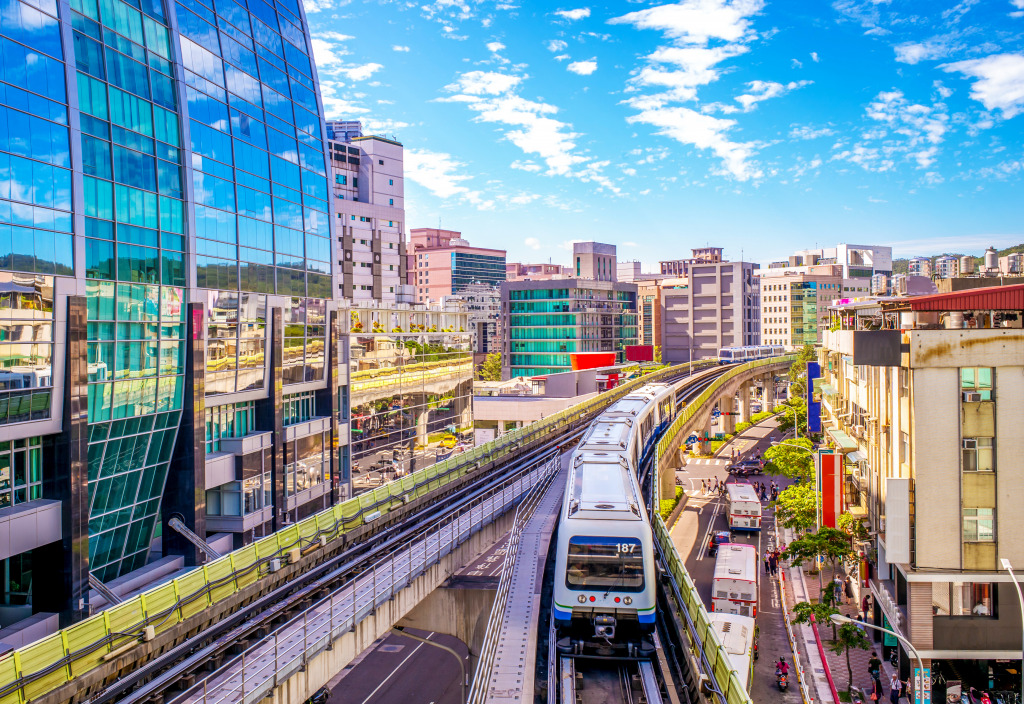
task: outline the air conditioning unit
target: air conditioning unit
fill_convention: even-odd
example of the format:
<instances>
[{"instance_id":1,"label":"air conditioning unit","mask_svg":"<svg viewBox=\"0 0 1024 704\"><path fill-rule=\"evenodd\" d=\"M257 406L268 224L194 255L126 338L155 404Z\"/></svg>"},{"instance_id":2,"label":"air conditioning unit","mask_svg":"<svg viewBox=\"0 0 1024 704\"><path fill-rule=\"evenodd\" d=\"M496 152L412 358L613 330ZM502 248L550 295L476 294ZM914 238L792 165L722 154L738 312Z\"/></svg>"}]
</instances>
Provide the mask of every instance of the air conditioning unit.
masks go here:
<instances>
[{"instance_id":1,"label":"air conditioning unit","mask_svg":"<svg viewBox=\"0 0 1024 704\"><path fill-rule=\"evenodd\" d=\"M974 402L978 402L982 401L981 393L977 392L963 392L963 402L967 403Z\"/></svg>"},{"instance_id":2,"label":"air conditioning unit","mask_svg":"<svg viewBox=\"0 0 1024 704\"><path fill-rule=\"evenodd\" d=\"M862 425L856 425L852 427L853 435L858 438L863 438L865 433L865 427Z\"/></svg>"}]
</instances>

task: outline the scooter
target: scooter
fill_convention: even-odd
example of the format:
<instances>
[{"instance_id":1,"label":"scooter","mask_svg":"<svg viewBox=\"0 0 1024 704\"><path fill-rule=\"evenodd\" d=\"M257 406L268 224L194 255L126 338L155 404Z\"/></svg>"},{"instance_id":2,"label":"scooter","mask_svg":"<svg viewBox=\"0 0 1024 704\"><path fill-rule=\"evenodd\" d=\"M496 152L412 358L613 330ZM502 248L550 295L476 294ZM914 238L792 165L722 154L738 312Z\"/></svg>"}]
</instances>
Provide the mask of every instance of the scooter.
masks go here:
<instances>
[{"instance_id":1,"label":"scooter","mask_svg":"<svg viewBox=\"0 0 1024 704\"><path fill-rule=\"evenodd\" d=\"M780 691L785 691L788 687L788 674L783 672L780 668L777 667L775 672L777 681L777 685Z\"/></svg>"}]
</instances>

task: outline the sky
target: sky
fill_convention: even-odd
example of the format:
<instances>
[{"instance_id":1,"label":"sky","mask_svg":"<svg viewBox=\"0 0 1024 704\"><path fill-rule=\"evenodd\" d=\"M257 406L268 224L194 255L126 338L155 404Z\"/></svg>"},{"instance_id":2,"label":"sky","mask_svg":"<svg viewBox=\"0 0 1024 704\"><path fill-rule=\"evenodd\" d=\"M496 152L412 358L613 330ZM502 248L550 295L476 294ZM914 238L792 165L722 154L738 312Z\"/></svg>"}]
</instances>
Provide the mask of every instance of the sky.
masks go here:
<instances>
[{"instance_id":1,"label":"sky","mask_svg":"<svg viewBox=\"0 0 1024 704\"><path fill-rule=\"evenodd\" d=\"M688 257L693 246L723 246L727 258L763 262L784 259L795 250L846 243L892 245L896 257L985 250L1024 243L1024 0L786 0L685 0L675 5L646 2L577 3L471 0L373 1L305 0L327 118L362 119L365 132L397 138L405 147L407 228L439 226L459 231L474 245L507 249L509 261L569 263L572 241L593 240L617 244L619 261L640 260L650 272L661 259Z\"/></svg>"}]
</instances>

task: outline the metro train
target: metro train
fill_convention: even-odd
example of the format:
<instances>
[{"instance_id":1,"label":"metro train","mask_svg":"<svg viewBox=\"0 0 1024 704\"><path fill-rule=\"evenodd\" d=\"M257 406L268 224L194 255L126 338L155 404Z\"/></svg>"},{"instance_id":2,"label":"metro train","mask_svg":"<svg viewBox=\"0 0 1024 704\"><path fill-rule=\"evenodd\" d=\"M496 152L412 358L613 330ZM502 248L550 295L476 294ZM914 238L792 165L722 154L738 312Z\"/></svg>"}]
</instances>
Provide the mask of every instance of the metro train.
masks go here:
<instances>
[{"instance_id":1,"label":"metro train","mask_svg":"<svg viewBox=\"0 0 1024 704\"><path fill-rule=\"evenodd\" d=\"M764 345L760 346L753 346L721 348L719 351L719 365L750 361L783 355L785 352L783 345Z\"/></svg>"},{"instance_id":2,"label":"metro train","mask_svg":"<svg viewBox=\"0 0 1024 704\"><path fill-rule=\"evenodd\" d=\"M605 655L622 652L631 656L648 656L654 648L651 634L655 626L656 590L652 529L636 474L651 453L661 433L671 423L677 411L675 392L669 384L649 384L615 402L593 423L573 453L557 534L553 605L557 649L564 653Z\"/></svg>"}]
</instances>

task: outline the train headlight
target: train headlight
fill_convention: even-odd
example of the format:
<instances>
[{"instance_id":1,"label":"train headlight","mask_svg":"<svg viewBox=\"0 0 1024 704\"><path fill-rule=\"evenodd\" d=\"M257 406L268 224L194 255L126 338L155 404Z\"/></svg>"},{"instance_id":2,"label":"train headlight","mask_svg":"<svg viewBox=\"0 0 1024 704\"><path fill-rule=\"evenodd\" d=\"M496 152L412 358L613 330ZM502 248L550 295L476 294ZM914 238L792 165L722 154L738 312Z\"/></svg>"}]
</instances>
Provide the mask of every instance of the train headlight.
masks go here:
<instances>
[{"instance_id":1,"label":"train headlight","mask_svg":"<svg viewBox=\"0 0 1024 704\"><path fill-rule=\"evenodd\" d=\"M630 596L625 596L627 597L624 597L623 601L626 605L630 605L631 604L633 600Z\"/></svg>"},{"instance_id":2,"label":"train headlight","mask_svg":"<svg viewBox=\"0 0 1024 704\"><path fill-rule=\"evenodd\" d=\"M586 596L581 594L578 598L579 603L585 603L586 601Z\"/></svg>"}]
</instances>

